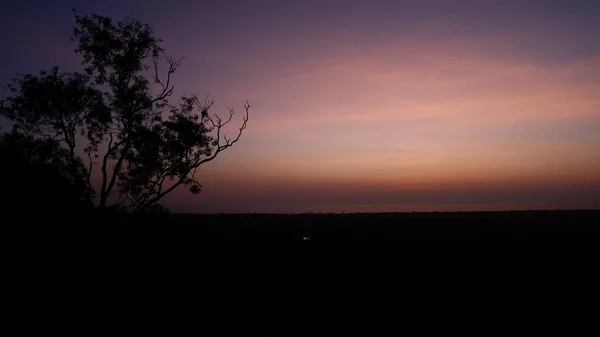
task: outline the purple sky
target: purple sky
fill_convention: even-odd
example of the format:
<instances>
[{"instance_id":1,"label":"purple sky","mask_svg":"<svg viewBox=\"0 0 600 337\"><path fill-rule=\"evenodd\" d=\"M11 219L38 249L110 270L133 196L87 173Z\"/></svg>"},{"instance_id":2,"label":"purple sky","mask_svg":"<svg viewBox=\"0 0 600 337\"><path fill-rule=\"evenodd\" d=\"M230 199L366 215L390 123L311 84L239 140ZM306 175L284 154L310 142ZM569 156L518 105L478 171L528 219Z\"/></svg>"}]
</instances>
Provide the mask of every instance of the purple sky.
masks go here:
<instances>
[{"instance_id":1,"label":"purple sky","mask_svg":"<svg viewBox=\"0 0 600 337\"><path fill-rule=\"evenodd\" d=\"M35 72L59 64L63 70L80 70L80 61L70 40L73 26L72 9L120 18L128 14L152 25L171 55L187 57L175 77L177 93L210 94L216 101L213 112L225 113L229 104L241 110L246 99L252 104L249 126L239 143L203 169L200 178L205 190L196 197L181 189L165 200L172 210L187 212L312 212L562 208L600 208L600 1L456 0L385 1L381 0L261 1L21 1L5 1L0 11L0 43L4 46L0 68L0 82L6 83L17 73Z\"/></svg>"}]
</instances>

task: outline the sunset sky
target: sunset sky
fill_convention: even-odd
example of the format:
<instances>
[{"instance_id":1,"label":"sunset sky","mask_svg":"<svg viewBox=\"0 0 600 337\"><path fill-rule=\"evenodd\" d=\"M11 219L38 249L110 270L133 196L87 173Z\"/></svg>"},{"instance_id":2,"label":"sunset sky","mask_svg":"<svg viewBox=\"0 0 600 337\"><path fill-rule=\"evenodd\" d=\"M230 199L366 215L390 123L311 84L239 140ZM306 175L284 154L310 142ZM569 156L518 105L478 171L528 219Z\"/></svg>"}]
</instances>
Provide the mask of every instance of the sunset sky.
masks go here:
<instances>
[{"instance_id":1,"label":"sunset sky","mask_svg":"<svg viewBox=\"0 0 600 337\"><path fill-rule=\"evenodd\" d=\"M166 199L167 207L176 212L326 212L543 209L600 208L600 1L566 0L416 0L326 0L104 1L8 1L0 5L0 43L3 47L0 65L0 84L7 84L16 73L34 73L57 64L65 71L81 70L80 60L70 39L74 22L71 8L121 19L128 14L152 25L171 56L186 56L176 78L176 96L185 93L208 94L216 100L212 113L226 113L230 104L241 114L245 100L251 102L250 122L239 143L203 168L199 176L204 191L195 197L182 188Z\"/></svg>"}]
</instances>

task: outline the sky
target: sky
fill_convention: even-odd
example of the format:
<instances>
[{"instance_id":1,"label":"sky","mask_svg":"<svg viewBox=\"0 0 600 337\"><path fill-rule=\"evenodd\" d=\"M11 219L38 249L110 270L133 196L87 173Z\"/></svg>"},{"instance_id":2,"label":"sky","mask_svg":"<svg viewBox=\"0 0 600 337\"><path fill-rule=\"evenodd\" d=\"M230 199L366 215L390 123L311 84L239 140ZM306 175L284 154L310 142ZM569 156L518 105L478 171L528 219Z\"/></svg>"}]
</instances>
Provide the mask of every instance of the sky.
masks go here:
<instances>
[{"instance_id":1,"label":"sky","mask_svg":"<svg viewBox=\"0 0 600 337\"><path fill-rule=\"evenodd\" d=\"M416 1L356 0L314 0L121 1L10 1L0 4L0 45L4 46L0 66L0 82L7 84L16 73L33 73L58 65L67 72L82 69L70 38L74 22L71 9L110 16L117 20L130 15L152 26L169 54L185 58L174 78L177 94L192 93L214 97L213 113L227 113L227 106L235 107L239 124L246 99L251 105L248 127L237 144L200 169L198 177L205 190L195 196L180 188L164 200L174 212L215 212L236 213L369 212L600 208L600 1L573 0L420 0Z\"/></svg>"}]
</instances>

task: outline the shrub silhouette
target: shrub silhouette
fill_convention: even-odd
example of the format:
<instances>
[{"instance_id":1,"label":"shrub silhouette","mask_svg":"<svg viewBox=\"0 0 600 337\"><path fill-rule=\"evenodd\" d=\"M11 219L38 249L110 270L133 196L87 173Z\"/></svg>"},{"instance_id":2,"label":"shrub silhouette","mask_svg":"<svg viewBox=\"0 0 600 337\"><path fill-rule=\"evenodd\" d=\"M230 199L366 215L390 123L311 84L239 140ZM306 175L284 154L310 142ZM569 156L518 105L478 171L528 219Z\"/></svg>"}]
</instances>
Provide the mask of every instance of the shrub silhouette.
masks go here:
<instances>
[{"instance_id":1,"label":"shrub silhouette","mask_svg":"<svg viewBox=\"0 0 600 337\"><path fill-rule=\"evenodd\" d=\"M69 165L57 143L50 140L35 139L15 133L0 134L0 175L4 178L2 207L10 213L17 213L21 216L33 215L32 212L40 216L62 217L66 218L79 212L84 212L93 209L93 204L90 200L85 198L85 193L78 184L75 177L69 176L69 170L65 169L65 165Z\"/></svg>"}]
</instances>

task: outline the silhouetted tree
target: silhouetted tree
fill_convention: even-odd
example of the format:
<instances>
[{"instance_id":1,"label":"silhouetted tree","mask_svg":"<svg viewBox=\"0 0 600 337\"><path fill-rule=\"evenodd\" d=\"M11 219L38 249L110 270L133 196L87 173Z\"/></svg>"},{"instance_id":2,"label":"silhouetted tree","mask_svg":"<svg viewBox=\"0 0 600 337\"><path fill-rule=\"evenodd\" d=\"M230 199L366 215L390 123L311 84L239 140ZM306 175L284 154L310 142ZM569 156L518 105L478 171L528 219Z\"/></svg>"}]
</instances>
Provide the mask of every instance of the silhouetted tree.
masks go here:
<instances>
[{"instance_id":1,"label":"silhouetted tree","mask_svg":"<svg viewBox=\"0 0 600 337\"><path fill-rule=\"evenodd\" d=\"M247 101L242 123L233 139L224 135L224 127L232 121L234 109L230 107L227 119L208 113L214 101L192 95L184 95L175 105L169 101L173 92L172 76L178 69L182 60L167 56L150 26L130 18L114 23L110 17L82 14L74 11L76 25L72 39L76 46L75 52L83 56L84 73L62 73L55 67L38 75L17 75L8 87L10 95L0 102L0 114L13 122L13 132L33 141L51 142L57 151L64 151L64 162L61 168L68 171L72 181L82 193L82 200L97 197L100 209L107 207L110 195L118 195L118 204L134 212L145 212L163 209L157 203L166 195L181 185L187 186L192 193L197 194L203 188L194 176L200 166L216 158L218 154L237 142L247 125L249 106ZM99 193L94 193L92 181L95 170L100 174ZM85 166L78 152L87 156ZM167 69L161 73L161 64Z\"/></svg>"},{"instance_id":2,"label":"silhouetted tree","mask_svg":"<svg viewBox=\"0 0 600 337\"><path fill-rule=\"evenodd\" d=\"M0 135L0 175L4 180L2 194L2 206L5 212L16 212L21 213L25 206L30 205L34 206L45 215L71 213L75 211L91 210L93 205L85 186L80 184L80 179L85 168L79 160L72 161L68 151L53 139L47 139L35 138L15 132L8 132ZM72 174L72 167L76 168L76 174Z\"/></svg>"}]
</instances>

